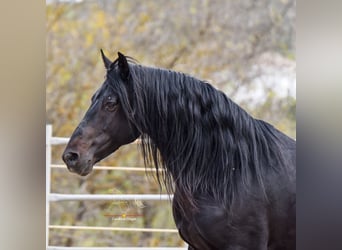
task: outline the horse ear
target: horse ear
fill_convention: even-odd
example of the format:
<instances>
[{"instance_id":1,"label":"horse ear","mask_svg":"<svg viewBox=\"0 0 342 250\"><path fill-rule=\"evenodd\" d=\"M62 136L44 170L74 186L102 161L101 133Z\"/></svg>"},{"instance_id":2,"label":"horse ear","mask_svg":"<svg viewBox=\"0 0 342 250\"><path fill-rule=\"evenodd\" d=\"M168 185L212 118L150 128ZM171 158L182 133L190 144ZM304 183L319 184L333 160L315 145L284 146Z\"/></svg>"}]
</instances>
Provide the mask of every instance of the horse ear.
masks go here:
<instances>
[{"instance_id":1,"label":"horse ear","mask_svg":"<svg viewBox=\"0 0 342 250\"><path fill-rule=\"evenodd\" d=\"M103 50L101 48L100 52L101 50L101 54L104 65L107 70L109 70L112 63L112 61L107 58L104 54Z\"/></svg>"},{"instance_id":2,"label":"horse ear","mask_svg":"<svg viewBox=\"0 0 342 250\"><path fill-rule=\"evenodd\" d=\"M127 59L122 53L118 52L118 66L121 78L124 80L128 80L127 79L129 75L129 66L127 60Z\"/></svg>"}]
</instances>

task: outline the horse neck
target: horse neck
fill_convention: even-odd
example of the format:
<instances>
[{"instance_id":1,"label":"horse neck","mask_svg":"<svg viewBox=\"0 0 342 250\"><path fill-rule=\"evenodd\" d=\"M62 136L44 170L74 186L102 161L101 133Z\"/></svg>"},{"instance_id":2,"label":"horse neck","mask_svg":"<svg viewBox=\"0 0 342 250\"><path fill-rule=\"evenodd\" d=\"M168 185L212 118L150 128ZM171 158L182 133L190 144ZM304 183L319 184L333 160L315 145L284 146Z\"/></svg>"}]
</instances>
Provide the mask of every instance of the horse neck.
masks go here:
<instances>
[{"instance_id":1,"label":"horse neck","mask_svg":"<svg viewBox=\"0 0 342 250\"><path fill-rule=\"evenodd\" d=\"M136 97L136 122L143 134L150 142L143 144L144 157L159 169L166 167L165 176L161 175L161 181L170 186L171 180L178 186L182 187L185 193L192 194L199 192L209 192L218 199L225 200L231 189L237 190L234 172L239 174L242 183L249 183L254 177L263 186L262 174L263 170L272 158L274 162L278 159L283 160L277 155L280 150L277 144L278 139L272 127L254 119L221 92L198 80L179 73L154 69L145 69L139 76L135 89Z\"/></svg>"},{"instance_id":2,"label":"horse neck","mask_svg":"<svg viewBox=\"0 0 342 250\"><path fill-rule=\"evenodd\" d=\"M204 161L220 164L225 164L222 155L226 155L227 148L223 146L227 140L232 140L231 136L230 129L239 127L239 119L233 116L248 117L247 113L245 112L232 102L221 92L216 90L211 86L185 74L159 69L144 68L144 76L139 76L141 86L138 88L142 91L139 96L137 105L142 115L140 120L143 131L151 140L154 145L159 151L162 159L171 172L175 172L179 171L178 167L182 164L184 172L185 165L202 165ZM214 144L220 144L213 153L212 148ZM234 110L234 115L226 111L230 109Z\"/></svg>"}]
</instances>

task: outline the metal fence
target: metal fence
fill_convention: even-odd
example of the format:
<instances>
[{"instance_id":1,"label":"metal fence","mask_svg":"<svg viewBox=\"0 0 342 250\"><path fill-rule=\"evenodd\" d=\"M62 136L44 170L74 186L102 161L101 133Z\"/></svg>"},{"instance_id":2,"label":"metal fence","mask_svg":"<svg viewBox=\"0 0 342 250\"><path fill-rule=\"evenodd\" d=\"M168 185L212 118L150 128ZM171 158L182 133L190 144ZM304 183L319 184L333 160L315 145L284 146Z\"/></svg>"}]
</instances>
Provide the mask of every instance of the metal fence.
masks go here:
<instances>
[{"instance_id":1,"label":"metal fence","mask_svg":"<svg viewBox=\"0 0 342 250\"><path fill-rule=\"evenodd\" d=\"M185 243L183 248L177 247L161 247L157 248L145 247L73 247L53 246L49 246L49 229L88 230L119 231L142 232L152 232L175 233L179 232L175 229L146 228L104 227L75 226L63 225L49 225L50 211L50 202L55 202L69 200L112 200L110 201L119 200L121 201L126 200L169 200L173 196L157 194L78 194L67 194L51 193L51 168L67 168L63 165L52 164L51 159L52 146L57 145L66 144L70 138L53 137L52 132L52 125L46 125L46 250L112 250L116 249L137 250L151 249L168 250L183 250L187 248ZM137 171L146 171L144 168L124 167L103 166L99 167L94 167L94 169L105 170L130 171L132 172ZM154 169L147 169L147 171L155 171Z\"/></svg>"}]
</instances>

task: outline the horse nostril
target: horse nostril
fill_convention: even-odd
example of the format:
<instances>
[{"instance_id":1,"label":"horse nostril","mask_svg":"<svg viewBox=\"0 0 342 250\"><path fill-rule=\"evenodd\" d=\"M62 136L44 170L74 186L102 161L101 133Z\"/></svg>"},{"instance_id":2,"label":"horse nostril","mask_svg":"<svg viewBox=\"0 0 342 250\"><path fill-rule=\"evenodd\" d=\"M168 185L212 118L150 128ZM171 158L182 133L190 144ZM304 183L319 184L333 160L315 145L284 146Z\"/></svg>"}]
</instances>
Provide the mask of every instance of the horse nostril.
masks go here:
<instances>
[{"instance_id":1,"label":"horse nostril","mask_svg":"<svg viewBox=\"0 0 342 250\"><path fill-rule=\"evenodd\" d=\"M77 153L73 152L68 152L64 154L63 155L63 160L69 168L70 167L74 167L76 164L78 160L79 156Z\"/></svg>"}]
</instances>

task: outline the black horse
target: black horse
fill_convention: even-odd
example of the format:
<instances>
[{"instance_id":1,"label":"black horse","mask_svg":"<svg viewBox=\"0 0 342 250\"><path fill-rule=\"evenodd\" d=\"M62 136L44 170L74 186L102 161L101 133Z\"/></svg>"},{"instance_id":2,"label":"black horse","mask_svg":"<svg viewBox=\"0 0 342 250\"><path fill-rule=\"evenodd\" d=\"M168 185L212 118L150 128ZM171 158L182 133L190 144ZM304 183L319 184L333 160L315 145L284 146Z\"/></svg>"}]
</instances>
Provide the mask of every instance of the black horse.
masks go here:
<instances>
[{"instance_id":1,"label":"black horse","mask_svg":"<svg viewBox=\"0 0 342 250\"><path fill-rule=\"evenodd\" d=\"M132 142L140 136L142 151L146 164L155 166L159 183L164 183L168 192L174 193L173 206L174 219L180 235L189 245L189 249L234 249L238 250L247 249L295 249L295 180L296 174L295 159L296 142L265 122L253 118L221 92L205 82L185 74L164 69L147 67L137 64L134 60L119 53L117 59L113 62L108 59L101 50L102 58L107 71L106 78L100 89L92 96L91 105L80 124L75 130L63 154L63 159L69 170L83 176L90 173L94 164L115 151L121 146Z\"/></svg>"}]
</instances>

